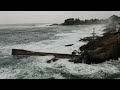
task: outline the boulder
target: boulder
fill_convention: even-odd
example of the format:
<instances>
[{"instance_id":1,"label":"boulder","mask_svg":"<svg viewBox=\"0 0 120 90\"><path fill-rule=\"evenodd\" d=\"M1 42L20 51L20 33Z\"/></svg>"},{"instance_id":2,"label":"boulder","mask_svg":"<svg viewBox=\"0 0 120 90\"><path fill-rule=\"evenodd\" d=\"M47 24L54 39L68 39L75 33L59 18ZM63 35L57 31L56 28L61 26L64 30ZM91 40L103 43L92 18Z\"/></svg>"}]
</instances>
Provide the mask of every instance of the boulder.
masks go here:
<instances>
[{"instance_id":1,"label":"boulder","mask_svg":"<svg viewBox=\"0 0 120 90\"><path fill-rule=\"evenodd\" d=\"M73 44L69 44L64 46L66 46L66 47L75 45Z\"/></svg>"}]
</instances>

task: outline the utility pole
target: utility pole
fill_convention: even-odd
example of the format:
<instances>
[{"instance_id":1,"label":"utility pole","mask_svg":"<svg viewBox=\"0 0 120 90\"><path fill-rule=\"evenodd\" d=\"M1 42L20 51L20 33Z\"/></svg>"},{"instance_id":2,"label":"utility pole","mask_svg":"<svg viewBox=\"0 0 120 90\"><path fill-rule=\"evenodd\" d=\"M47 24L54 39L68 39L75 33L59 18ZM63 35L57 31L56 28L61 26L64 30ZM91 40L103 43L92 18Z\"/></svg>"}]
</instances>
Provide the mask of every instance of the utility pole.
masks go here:
<instances>
[{"instance_id":1,"label":"utility pole","mask_svg":"<svg viewBox=\"0 0 120 90\"><path fill-rule=\"evenodd\" d=\"M92 32L93 37L93 41L95 38L95 34L96 36L95 29L94 27L93 29L93 34Z\"/></svg>"},{"instance_id":2,"label":"utility pole","mask_svg":"<svg viewBox=\"0 0 120 90\"><path fill-rule=\"evenodd\" d=\"M92 36L93 34L92 39L92 45L93 43L92 48L94 51L95 47L95 37L96 33L95 32L95 28L93 28L93 31ZM93 59L95 54L93 51Z\"/></svg>"}]
</instances>

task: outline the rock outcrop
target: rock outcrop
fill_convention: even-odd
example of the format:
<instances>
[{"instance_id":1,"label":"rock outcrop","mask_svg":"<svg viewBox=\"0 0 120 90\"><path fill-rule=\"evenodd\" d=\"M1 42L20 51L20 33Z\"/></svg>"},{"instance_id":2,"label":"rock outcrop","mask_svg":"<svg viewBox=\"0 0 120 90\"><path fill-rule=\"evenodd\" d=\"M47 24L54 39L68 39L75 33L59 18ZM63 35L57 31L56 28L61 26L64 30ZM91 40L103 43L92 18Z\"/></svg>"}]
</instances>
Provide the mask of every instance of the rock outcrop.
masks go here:
<instances>
[{"instance_id":1,"label":"rock outcrop","mask_svg":"<svg viewBox=\"0 0 120 90\"><path fill-rule=\"evenodd\" d=\"M118 60L118 57L120 57L120 34L119 30L118 32L116 32L116 28L112 25L110 28L108 23L108 28L107 28L102 31L106 32L102 34L104 35L100 37L95 38L97 39L91 40L91 38L89 37L87 37L82 40L88 41L88 43L84 45L79 48L81 52L80 58L75 60L70 60L70 61L75 63L79 63L83 62L88 64L95 63L101 63L105 61L113 59L114 60ZM111 23L109 24L113 24L115 23Z\"/></svg>"},{"instance_id":2,"label":"rock outcrop","mask_svg":"<svg viewBox=\"0 0 120 90\"><path fill-rule=\"evenodd\" d=\"M84 62L88 64L93 63L101 63L108 60L112 59L117 60L118 58L119 56L120 58L120 34L119 32L117 33L107 33L103 36L98 38L94 41L89 41L87 44L80 47L81 52L82 52L79 59L75 60L72 61L75 63L79 63Z\"/></svg>"}]
</instances>

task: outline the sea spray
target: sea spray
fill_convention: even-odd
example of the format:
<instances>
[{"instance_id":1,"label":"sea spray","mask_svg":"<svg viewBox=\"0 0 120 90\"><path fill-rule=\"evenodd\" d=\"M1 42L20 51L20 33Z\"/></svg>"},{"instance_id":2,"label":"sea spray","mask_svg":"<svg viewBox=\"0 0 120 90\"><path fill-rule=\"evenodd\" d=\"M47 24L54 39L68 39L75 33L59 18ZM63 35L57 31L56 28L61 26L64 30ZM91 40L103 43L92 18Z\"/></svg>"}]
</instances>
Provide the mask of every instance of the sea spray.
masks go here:
<instances>
[{"instance_id":1,"label":"sea spray","mask_svg":"<svg viewBox=\"0 0 120 90\"><path fill-rule=\"evenodd\" d=\"M18 29L14 28L11 32L7 32L9 28L6 29L6 31L1 30L3 31L1 33L5 32L9 33L9 37L11 37L11 43L8 38L8 40L9 44L1 43L0 50L1 55L5 55L0 57L1 63L0 67L1 69L1 77L9 79L10 78L29 79L47 79L52 78L56 79L58 78L62 79L81 78L104 78L103 75L99 74L101 76L96 75L102 71L103 71L104 74L106 72L111 74L113 73L115 73L118 71L116 67L112 66L105 66L89 65L81 63L82 64L75 64L68 61L70 60L66 59L59 59L58 61L50 63L46 63L47 60L50 60L54 57L52 56L42 56L44 57L38 56L12 56L11 53L12 49L22 49L34 51L41 51L56 53L67 53L71 54L73 50L78 50L81 45L86 44L83 42L79 42L79 39L87 36L91 36L92 29L96 27L96 30L98 34L101 34L104 27L103 25L95 25L91 26L87 25L83 26L79 25L81 26L71 26L65 27L67 26L49 27L34 27L34 26L31 28L21 28L19 27ZM71 47L65 47L66 44L72 44L70 43L75 44ZM45 36L50 38L42 38L42 34L46 34ZM5 33L4 37L1 37L0 40L5 37L7 37ZM29 42L27 41L25 43L24 39L25 40L29 40ZM18 38L18 34L21 38L20 39ZM24 42L21 42L19 40L24 41ZM16 43L17 40L17 42L19 41L20 43ZM26 35L27 36L25 38L24 35ZM29 35L28 37L27 35L28 33ZM6 77L2 77L3 75ZM34 37L35 35L35 39ZM4 73L3 71L4 69Z\"/></svg>"},{"instance_id":2,"label":"sea spray","mask_svg":"<svg viewBox=\"0 0 120 90\"><path fill-rule=\"evenodd\" d=\"M100 79L105 78L110 75L113 74L118 73L120 72L118 68L113 65L109 64L94 64L90 65L82 63L78 64L74 64L69 62L66 60L61 60L57 61L56 63L54 63L53 67L55 67L67 74L69 75L70 73L71 77L70 78L74 77L72 76L79 78L90 78L88 79L92 78L91 79L95 78Z\"/></svg>"}]
</instances>

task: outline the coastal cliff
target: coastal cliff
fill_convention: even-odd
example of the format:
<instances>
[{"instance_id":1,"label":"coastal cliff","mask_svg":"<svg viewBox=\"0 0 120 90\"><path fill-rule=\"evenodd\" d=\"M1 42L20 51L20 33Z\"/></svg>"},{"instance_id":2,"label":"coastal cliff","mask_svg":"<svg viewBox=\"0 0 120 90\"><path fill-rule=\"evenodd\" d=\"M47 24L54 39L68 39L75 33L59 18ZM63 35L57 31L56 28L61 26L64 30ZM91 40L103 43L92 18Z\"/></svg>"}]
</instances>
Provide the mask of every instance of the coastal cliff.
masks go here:
<instances>
[{"instance_id":1,"label":"coastal cliff","mask_svg":"<svg viewBox=\"0 0 120 90\"><path fill-rule=\"evenodd\" d=\"M72 62L77 63L81 63L83 62L88 64L95 63L101 63L108 60L118 60L118 59L120 56L120 31L116 31L116 24L120 22L120 17L114 15L112 16L108 19L109 22L106 27L108 27L102 31L104 31L104 32L103 36L99 37L95 38L97 39L91 40L88 39L88 43L84 45L79 48L81 52L80 58L76 60L69 60Z\"/></svg>"},{"instance_id":2,"label":"coastal cliff","mask_svg":"<svg viewBox=\"0 0 120 90\"><path fill-rule=\"evenodd\" d=\"M71 18L67 19L64 21L65 22L60 25L85 25L98 24L103 24L107 23L107 20L103 20L95 19L86 20L88 19L84 20L80 20L79 18L73 19L75 18Z\"/></svg>"},{"instance_id":3,"label":"coastal cliff","mask_svg":"<svg viewBox=\"0 0 120 90\"><path fill-rule=\"evenodd\" d=\"M81 57L77 60L73 61L76 63L81 62L89 63L87 64L94 63L101 63L103 62L111 59L118 60L118 57L120 57L120 37L119 35L120 33L114 34L116 33L112 33L112 34L107 35L109 34L107 34L102 37L96 39L96 41L92 42L93 41L89 41L86 45L81 46L80 49L82 52Z\"/></svg>"}]
</instances>

